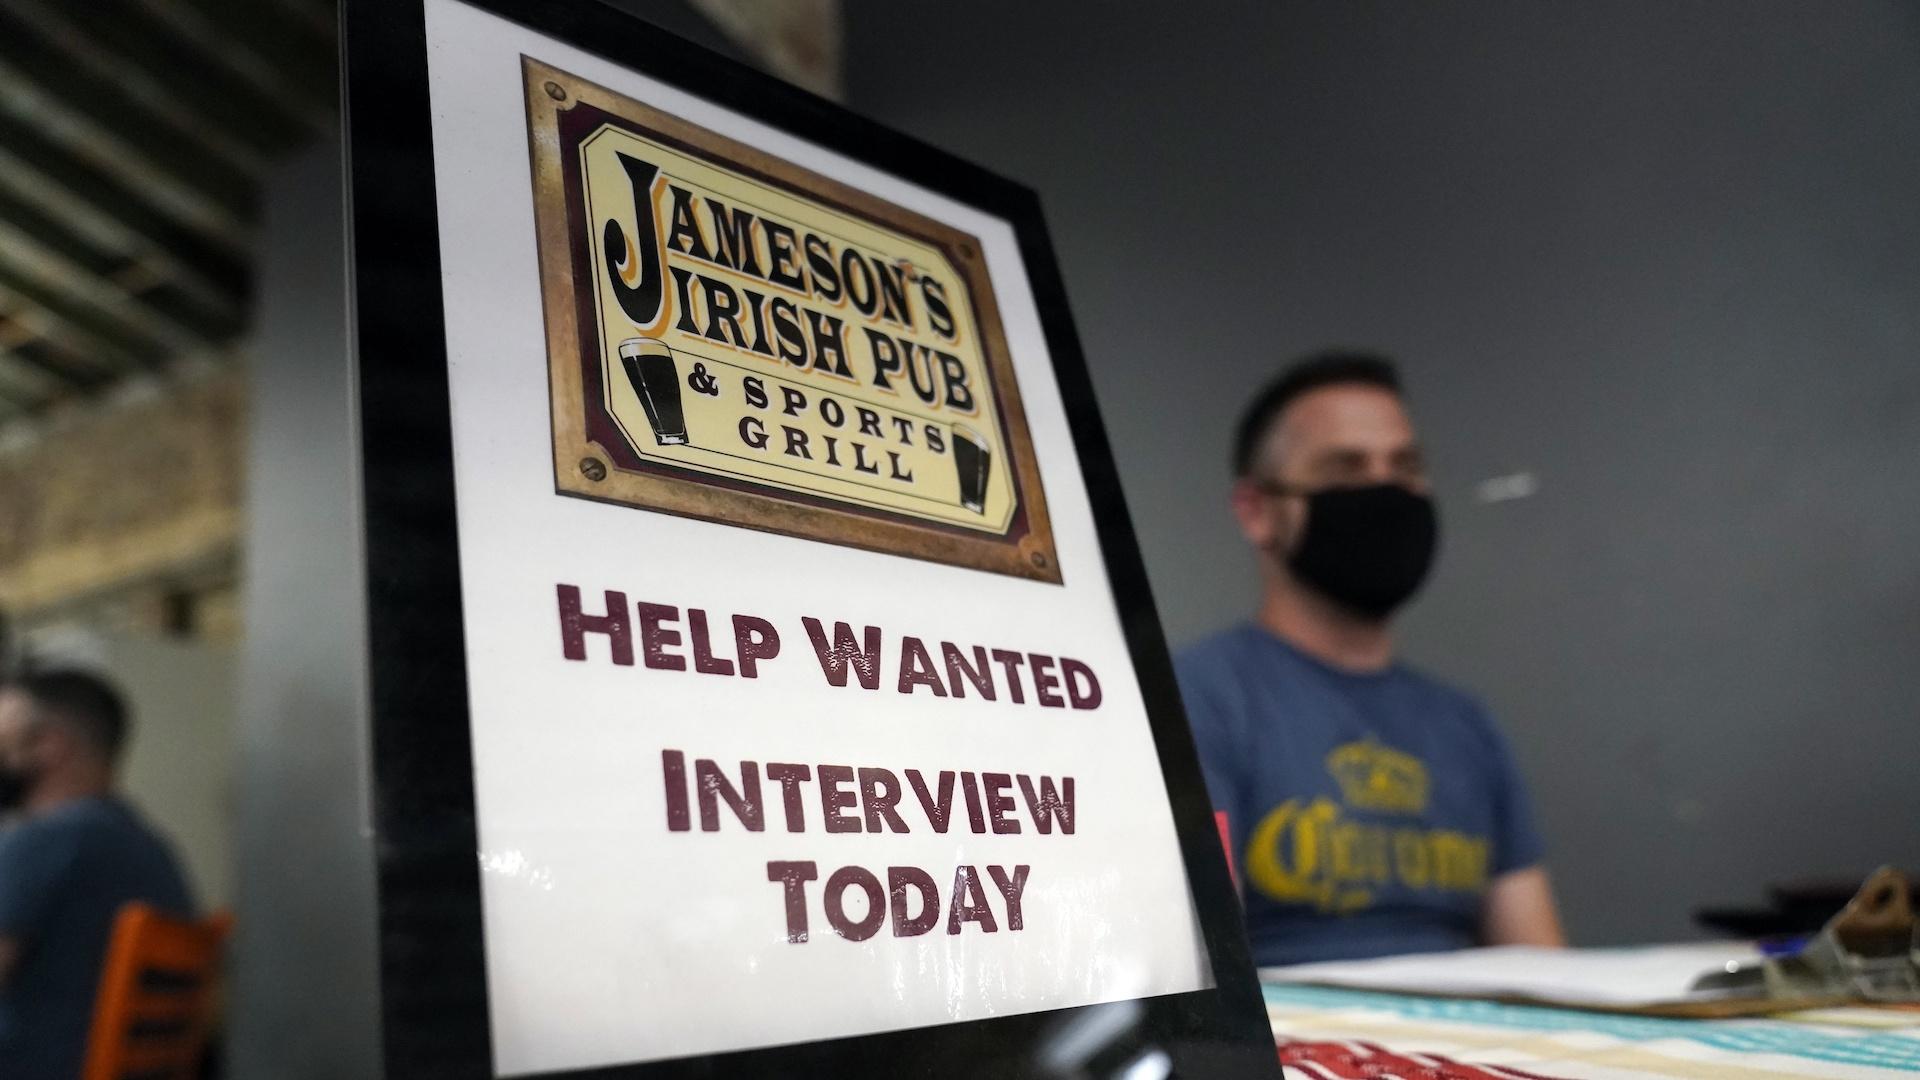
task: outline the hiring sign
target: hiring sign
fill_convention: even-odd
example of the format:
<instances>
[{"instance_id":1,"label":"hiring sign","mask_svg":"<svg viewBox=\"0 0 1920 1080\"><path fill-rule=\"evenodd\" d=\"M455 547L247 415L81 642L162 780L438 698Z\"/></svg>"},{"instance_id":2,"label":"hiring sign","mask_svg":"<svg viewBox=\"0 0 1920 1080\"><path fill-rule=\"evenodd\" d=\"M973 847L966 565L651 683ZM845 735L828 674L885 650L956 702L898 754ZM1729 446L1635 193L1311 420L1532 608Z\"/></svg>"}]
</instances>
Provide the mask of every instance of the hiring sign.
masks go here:
<instances>
[{"instance_id":1,"label":"hiring sign","mask_svg":"<svg viewBox=\"0 0 1920 1080\"><path fill-rule=\"evenodd\" d=\"M1139 1003L1098 1028L1172 1060L1203 1046L1208 1075L1267 1075L1273 1063L1228 881L1078 353L1027 192L690 48L608 8L572 8L559 37L540 4L422 0L349 8L359 361L366 459L377 818L382 836L389 1071L665 1076L696 1058L727 1074L981 1075L983 1046L1006 1045L1004 1076L1039 1070L1063 1023L1102 1003ZM430 147L415 148L390 110L405 100L430 120Z\"/></svg>"}]
</instances>

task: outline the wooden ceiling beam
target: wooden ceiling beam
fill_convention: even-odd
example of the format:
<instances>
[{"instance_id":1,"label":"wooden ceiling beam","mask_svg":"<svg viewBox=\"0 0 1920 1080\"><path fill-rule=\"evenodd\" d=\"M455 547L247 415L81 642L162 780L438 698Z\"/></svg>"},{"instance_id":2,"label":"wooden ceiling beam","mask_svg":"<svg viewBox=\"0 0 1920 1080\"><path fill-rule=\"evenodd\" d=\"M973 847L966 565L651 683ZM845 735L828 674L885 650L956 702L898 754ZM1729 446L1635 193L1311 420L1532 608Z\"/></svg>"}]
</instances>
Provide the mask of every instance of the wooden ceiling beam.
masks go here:
<instances>
[{"instance_id":1,"label":"wooden ceiling beam","mask_svg":"<svg viewBox=\"0 0 1920 1080\"><path fill-rule=\"evenodd\" d=\"M331 112L337 105L338 50L332 29L317 32L306 20L285 18L278 6L258 0L157 0L162 3L195 11L207 26L216 28L227 39L243 42L275 71L282 82L304 99L310 100Z\"/></svg>"},{"instance_id":2,"label":"wooden ceiling beam","mask_svg":"<svg viewBox=\"0 0 1920 1080\"><path fill-rule=\"evenodd\" d=\"M151 146L142 146L119 135L101 121L40 84L21 69L0 58L0 108L17 123L36 128L48 139L96 169L127 178L150 202L177 219L202 231L233 238L244 247L250 235L253 207L238 196L238 189L213 192L202 186L206 175L187 180L150 154Z\"/></svg>"},{"instance_id":3,"label":"wooden ceiling beam","mask_svg":"<svg viewBox=\"0 0 1920 1080\"><path fill-rule=\"evenodd\" d=\"M79 370L79 375L62 375L61 380L69 390L82 390L92 382L96 371L125 374L156 370L165 354L150 342L134 342L112 331L103 331L82 311L74 311L58 296L51 296L29 282L16 281L0 266L0 314L7 317L15 348L36 342L52 342L64 356L73 357L72 367Z\"/></svg>"},{"instance_id":4,"label":"wooden ceiling beam","mask_svg":"<svg viewBox=\"0 0 1920 1080\"><path fill-rule=\"evenodd\" d=\"M15 355L26 347L26 339L12 340L32 332L17 328L11 321L0 315L0 396L11 408L12 413L19 416L32 415L64 396L72 394L77 388L69 376L46 372L38 361Z\"/></svg>"},{"instance_id":5,"label":"wooden ceiling beam","mask_svg":"<svg viewBox=\"0 0 1920 1080\"><path fill-rule=\"evenodd\" d=\"M0 221L10 224L47 249L85 270L112 279L135 294L147 294L149 302L157 302L151 290L164 285L171 303L159 302L159 306L205 334L223 335L238 329L244 318L243 299L225 290L212 289L163 253L136 246L131 250L120 244L109 246L71 227L65 219L46 213L39 205L16 198L7 179L0 179Z\"/></svg>"},{"instance_id":6,"label":"wooden ceiling beam","mask_svg":"<svg viewBox=\"0 0 1920 1080\"><path fill-rule=\"evenodd\" d=\"M200 6L177 0L131 0L134 6L192 44L211 62L234 74L289 115L298 118L315 134L332 129L336 117L330 87L311 85L311 80L303 79L298 53L282 49L277 35L249 39L235 34L223 19L212 18ZM326 70L332 70L333 58L329 52L320 61Z\"/></svg>"},{"instance_id":7,"label":"wooden ceiling beam","mask_svg":"<svg viewBox=\"0 0 1920 1080\"><path fill-rule=\"evenodd\" d=\"M131 329L109 308L120 304L85 295L83 290L48 283L43 275L20 267L27 260L16 255L0 227L0 301L15 319L25 319L27 310L38 309L48 321L45 325L62 327L67 338L85 344L75 350L126 373L161 370L170 353L212 349L211 343L166 341ZM119 289L103 279L100 287L111 292Z\"/></svg>"},{"instance_id":8,"label":"wooden ceiling beam","mask_svg":"<svg viewBox=\"0 0 1920 1080\"><path fill-rule=\"evenodd\" d=\"M165 26L131 4L133 0L88 0L84 3L70 3L63 0L32 0L37 3L58 5L63 18L125 67L168 85L176 96L233 139L240 140L270 158L276 158L312 139L313 130L298 117L292 116Z\"/></svg>"},{"instance_id":9,"label":"wooden ceiling beam","mask_svg":"<svg viewBox=\"0 0 1920 1080\"><path fill-rule=\"evenodd\" d=\"M47 298L34 295L32 289L20 289L0 271L0 313L8 318L15 349L31 349L36 345L51 346L65 362L60 370L49 370L44 355L37 357L42 362L25 365L37 376L58 380L60 390L69 393L84 391L116 376L152 371L157 366L142 359L142 350L158 354L152 345L131 343L98 331L82 314L68 312L44 302Z\"/></svg>"},{"instance_id":10,"label":"wooden ceiling beam","mask_svg":"<svg viewBox=\"0 0 1920 1080\"><path fill-rule=\"evenodd\" d=\"M8 366L12 374L30 373L60 386L65 396L75 392L87 395L96 393L113 381L113 374L84 369L55 359L47 354L51 351L45 338L36 338L0 350L0 366Z\"/></svg>"},{"instance_id":11,"label":"wooden ceiling beam","mask_svg":"<svg viewBox=\"0 0 1920 1080\"><path fill-rule=\"evenodd\" d=\"M73 87L88 86L116 91L134 106L132 114L147 113L188 138L199 151L211 154L253 182L263 175L270 163L267 153L221 129L174 91L181 79L161 79L123 61L76 25L66 10L44 0L10 0L0 11L0 30L17 42L16 49L39 49L49 63L60 63L68 72L59 84Z\"/></svg>"},{"instance_id":12,"label":"wooden ceiling beam","mask_svg":"<svg viewBox=\"0 0 1920 1080\"><path fill-rule=\"evenodd\" d=\"M35 129L0 111L0 183L21 197L62 215L72 229L96 237L108 237L129 254L163 253L187 271L228 294L245 293L250 252L247 235L202 231L186 225L154 206L124 175L107 171L76 157Z\"/></svg>"}]
</instances>

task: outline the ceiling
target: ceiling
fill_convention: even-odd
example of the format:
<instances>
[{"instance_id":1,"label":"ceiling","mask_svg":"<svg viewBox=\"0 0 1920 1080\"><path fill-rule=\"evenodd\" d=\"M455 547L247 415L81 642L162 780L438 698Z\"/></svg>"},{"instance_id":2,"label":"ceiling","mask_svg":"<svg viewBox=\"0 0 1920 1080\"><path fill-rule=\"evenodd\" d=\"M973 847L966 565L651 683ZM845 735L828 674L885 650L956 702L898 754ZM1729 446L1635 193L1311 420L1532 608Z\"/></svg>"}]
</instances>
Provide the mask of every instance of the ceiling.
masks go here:
<instances>
[{"instance_id":1,"label":"ceiling","mask_svg":"<svg viewBox=\"0 0 1920 1080\"><path fill-rule=\"evenodd\" d=\"M81 409L137 378L144 385L226 362L247 326L261 183L278 161L337 126L335 0L0 0L0 432L31 433L38 426L18 422ZM729 37L778 73L830 95L838 85L839 0L650 0L633 6L644 16L721 48Z\"/></svg>"},{"instance_id":2,"label":"ceiling","mask_svg":"<svg viewBox=\"0 0 1920 1080\"><path fill-rule=\"evenodd\" d=\"M330 0L0 0L0 425L104 394L129 376L166 376L189 361L221 361L246 325L260 181L275 162L335 124L335 16Z\"/></svg>"}]
</instances>

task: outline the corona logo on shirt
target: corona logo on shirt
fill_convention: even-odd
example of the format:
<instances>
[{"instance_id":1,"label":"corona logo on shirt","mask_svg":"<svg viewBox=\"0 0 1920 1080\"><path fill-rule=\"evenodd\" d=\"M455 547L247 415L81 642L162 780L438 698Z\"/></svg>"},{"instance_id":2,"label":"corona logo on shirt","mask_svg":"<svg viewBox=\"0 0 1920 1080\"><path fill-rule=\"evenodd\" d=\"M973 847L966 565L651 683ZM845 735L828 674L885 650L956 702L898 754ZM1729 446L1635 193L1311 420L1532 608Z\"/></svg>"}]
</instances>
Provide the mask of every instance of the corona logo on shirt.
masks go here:
<instances>
[{"instance_id":1,"label":"corona logo on shirt","mask_svg":"<svg viewBox=\"0 0 1920 1080\"><path fill-rule=\"evenodd\" d=\"M1327 758L1328 768L1340 785L1345 803L1357 808L1394 813L1417 814L1426 808L1428 796L1428 776L1423 763L1413 756L1367 741L1338 746Z\"/></svg>"},{"instance_id":2,"label":"corona logo on shirt","mask_svg":"<svg viewBox=\"0 0 1920 1080\"><path fill-rule=\"evenodd\" d=\"M556 488L566 494L1057 583L1062 580L1031 440L980 241L966 233L529 59L523 61L546 322Z\"/></svg>"},{"instance_id":3,"label":"corona logo on shirt","mask_svg":"<svg viewBox=\"0 0 1920 1080\"><path fill-rule=\"evenodd\" d=\"M1250 833L1245 856L1246 877L1252 889L1276 902L1310 905L1327 914L1351 913L1372 907L1379 888L1396 884L1407 889L1470 892L1484 891L1488 873L1488 839L1451 830L1352 819L1351 811L1407 816L1424 812L1429 798L1428 771L1418 758L1368 741L1340 745L1327 758L1327 768L1341 788L1342 798L1289 799L1269 811Z\"/></svg>"}]
</instances>

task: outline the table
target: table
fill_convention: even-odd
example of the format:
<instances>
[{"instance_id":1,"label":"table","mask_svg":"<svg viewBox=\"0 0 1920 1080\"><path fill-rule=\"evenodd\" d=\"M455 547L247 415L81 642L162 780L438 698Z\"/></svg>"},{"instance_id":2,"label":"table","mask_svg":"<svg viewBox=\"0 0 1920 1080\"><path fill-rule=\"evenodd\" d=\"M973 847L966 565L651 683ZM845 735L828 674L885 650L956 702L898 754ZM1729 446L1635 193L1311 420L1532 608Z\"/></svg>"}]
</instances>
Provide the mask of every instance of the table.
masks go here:
<instances>
[{"instance_id":1,"label":"table","mask_svg":"<svg viewBox=\"0 0 1920 1080\"><path fill-rule=\"evenodd\" d=\"M1289 1080L1336 1080L1398 1077L1404 1080L1718 1080L1812 1077L1830 1080L1910 1080L1920 1073L1920 1009L1828 1009L1759 1019L1705 1020L1645 1017L1468 999L1432 997L1266 981L1262 989Z\"/></svg>"}]
</instances>

